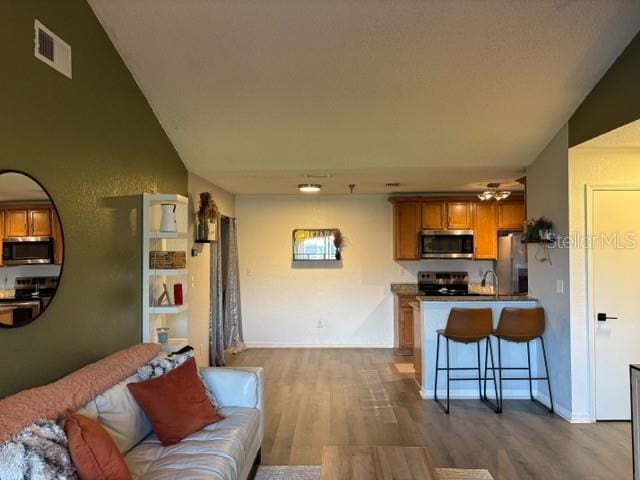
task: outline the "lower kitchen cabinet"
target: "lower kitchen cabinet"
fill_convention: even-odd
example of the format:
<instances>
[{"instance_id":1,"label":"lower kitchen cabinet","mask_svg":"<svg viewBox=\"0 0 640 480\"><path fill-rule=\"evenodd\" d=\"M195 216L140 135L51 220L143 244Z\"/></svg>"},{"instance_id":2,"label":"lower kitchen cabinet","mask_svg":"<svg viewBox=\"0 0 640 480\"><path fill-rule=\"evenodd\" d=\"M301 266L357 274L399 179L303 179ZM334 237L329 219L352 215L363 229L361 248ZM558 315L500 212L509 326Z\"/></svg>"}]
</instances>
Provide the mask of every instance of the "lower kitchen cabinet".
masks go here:
<instances>
[{"instance_id":1,"label":"lower kitchen cabinet","mask_svg":"<svg viewBox=\"0 0 640 480\"><path fill-rule=\"evenodd\" d=\"M416 301L412 302L414 336L413 334L414 341L413 354L414 376L417 383L422 387L423 371L423 354L422 347L423 343L422 336L422 324L421 311L419 302Z\"/></svg>"},{"instance_id":2,"label":"lower kitchen cabinet","mask_svg":"<svg viewBox=\"0 0 640 480\"><path fill-rule=\"evenodd\" d=\"M402 295L394 294L394 337L395 353L398 355L413 355L414 338L413 309L410 303L415 301L416 295Z\"/></svg>"}]
</instances>

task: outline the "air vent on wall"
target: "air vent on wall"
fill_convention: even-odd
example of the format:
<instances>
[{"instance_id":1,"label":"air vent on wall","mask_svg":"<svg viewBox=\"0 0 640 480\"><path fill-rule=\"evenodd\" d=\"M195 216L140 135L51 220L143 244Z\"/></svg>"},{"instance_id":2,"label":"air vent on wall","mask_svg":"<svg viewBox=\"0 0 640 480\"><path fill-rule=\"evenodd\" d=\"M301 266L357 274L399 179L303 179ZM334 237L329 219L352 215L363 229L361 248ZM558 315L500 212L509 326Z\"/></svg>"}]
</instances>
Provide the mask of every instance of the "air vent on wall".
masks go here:
<instances>
[{"instance_id":1,"label":"air vent on wall","mask_svg":"<svg viewBox=\"0 0 640 480\"><path fill-rule=\"evenodd\" d=\"M71 47L36 19L34 22L34 28L35 32L34 41L35 45L34 52L35 57L52 67L69 78L72 78Z\"/></svg>"}]
</instances>

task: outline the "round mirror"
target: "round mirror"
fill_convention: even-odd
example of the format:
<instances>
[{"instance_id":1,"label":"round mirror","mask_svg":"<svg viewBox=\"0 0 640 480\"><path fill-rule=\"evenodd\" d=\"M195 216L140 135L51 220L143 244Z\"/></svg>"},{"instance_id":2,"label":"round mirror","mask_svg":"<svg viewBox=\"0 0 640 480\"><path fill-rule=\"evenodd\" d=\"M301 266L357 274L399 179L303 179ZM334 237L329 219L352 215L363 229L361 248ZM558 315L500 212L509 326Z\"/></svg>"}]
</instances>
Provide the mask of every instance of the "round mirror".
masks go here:
<instances>
[{"instance_id":1,"label":"round mirror","mask_svg":"<svg viewBox=\"0 0 640 480\"><path fill-rule=\"evenodd\" d=\"M47 308L56 292L61 274L64 254L64 244L60 219L52 200L41 184L32 177L22 172L2 170L0 174L0 242L2 253L0 260L0 327L11 328L26 325L41 315Z\"/></svg>"}]
</instances>

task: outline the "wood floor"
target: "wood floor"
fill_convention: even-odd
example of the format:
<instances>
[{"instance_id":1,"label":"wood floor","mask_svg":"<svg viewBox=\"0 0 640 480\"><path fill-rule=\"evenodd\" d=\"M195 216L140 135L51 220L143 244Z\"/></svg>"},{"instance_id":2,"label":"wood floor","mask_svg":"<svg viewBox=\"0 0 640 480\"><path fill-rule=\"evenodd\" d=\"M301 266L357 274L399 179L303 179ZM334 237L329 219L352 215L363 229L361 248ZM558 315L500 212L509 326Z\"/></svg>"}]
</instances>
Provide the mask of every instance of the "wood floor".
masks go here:
<instances>
[{"instance_id":1,"label":"wood floor","mask_svg":"<svg viewBox=\"0 0 640 480\"><path fill-rule=\"evenodd\" d=\"M228 366L262 366L265 370L265 435L261 461L266 465L321 465L322 446L374 446L385 445L427 447L436 467L487 468L497 480L601 480L632 479L630 424L625 422L573 425L527 401L505 401L503 414L497 415L478 401L453 401L451 415L445 415L434 402L420 399L413 378L392 368L393 363L407 361L405 357L396 357L387 349L250 349L240 354L226 356Z\"/></svg>"}]
</instances>

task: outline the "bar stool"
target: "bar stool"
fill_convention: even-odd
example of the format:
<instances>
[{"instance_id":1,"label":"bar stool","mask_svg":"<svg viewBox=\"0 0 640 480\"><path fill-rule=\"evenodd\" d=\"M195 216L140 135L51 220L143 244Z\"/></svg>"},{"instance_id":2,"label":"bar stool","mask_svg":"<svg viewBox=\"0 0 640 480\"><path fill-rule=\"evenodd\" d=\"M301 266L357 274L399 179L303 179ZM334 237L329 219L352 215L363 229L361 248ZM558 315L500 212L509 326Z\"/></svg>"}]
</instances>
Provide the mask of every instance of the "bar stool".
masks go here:
<instances>
[{"instance_id":1,"label":"bar stool","mask_svg":"<svg viewBox=\"0 0 640 480\"><path fill-rule=\"evenodd\" d=\"M531 400L548 409L550 413L554 413L548 366L545 345L542 335L545 329L545 316L543 307L536 308L504 308L501 313L498 326L492 333L497 339L498 349L499 401L499 410L502 411L503 393L502 381L528 380ZM501 355L501 340L516 343L526 343L527 349L527 359L528 363L526 367L503 367ZM539 338L542 348L546 377L532 377L530 343ZM534 380L539 381L546 380L548 385L550 406L545 405L533 397L532 383ZM503 378L502 374L503 370L528 370L528 377L513 377ZM486 394L486 378L485 380L485 396ZM485 378L487 369L485 364Z\"/></svg>"},{"instance_id":2,"label":"bar stool","mask_svg":"<svg viewBox=\"0 0 640 480\"><path fill-rule=\"evenodd\" d=\"M445 329L437 330L437 339L434 399L443 409L445 413L449 414L450 398L450 381L478 381L479 395L481 400L493 408L498 414L500 410L500 406L497 388L492 347L490 341L490 337L492 330L492 310L488 308L474 308L470 309L460 308L451 308ZM467 344L476 344L477 350L477 367L450 367L449 345L450 341ZM493 374L493 379L496 395L496 404L489 401L486 395L487 365L487 350L491 358L491 367ZM446 406L438 398L438 376L440 371L447 371L447 391ZM446 339L446 367L440 368L439 363L440 340L442 336ZM450 378L450 371L467 371L470 370L478 370L478 377ZM480 345L483 339L486 343L485 354L485 372L484 379L482 375L480 353ZM483 378L485 382L483 396L482 383Z\"/></svg>"}]
</instances>

